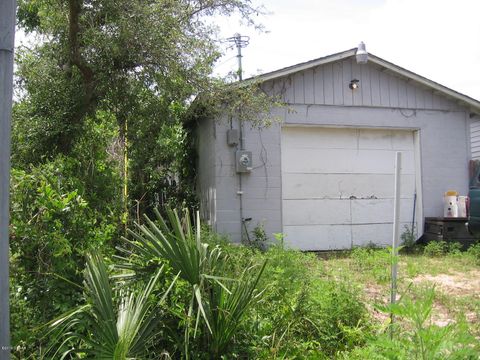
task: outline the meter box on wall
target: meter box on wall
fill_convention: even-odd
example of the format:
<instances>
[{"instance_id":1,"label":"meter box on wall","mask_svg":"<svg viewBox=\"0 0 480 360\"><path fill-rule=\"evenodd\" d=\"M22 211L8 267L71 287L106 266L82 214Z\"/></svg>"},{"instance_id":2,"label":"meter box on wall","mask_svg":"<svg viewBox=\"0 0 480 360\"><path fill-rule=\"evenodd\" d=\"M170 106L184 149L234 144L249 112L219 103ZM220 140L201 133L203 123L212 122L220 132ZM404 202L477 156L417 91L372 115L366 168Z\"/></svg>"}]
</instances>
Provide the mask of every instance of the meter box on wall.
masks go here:
<instances>
[{"instance_id":1,"label":"meter box on wall","mask_svg":"<svg viewBox=\"0 0 480 360\"><path fill-rule=\"evenodd\" d=\"M238 150L236 153L236 172L239 173L247 173L251 171L252 169L252 151Z\"/></svg>"}]
</instances>

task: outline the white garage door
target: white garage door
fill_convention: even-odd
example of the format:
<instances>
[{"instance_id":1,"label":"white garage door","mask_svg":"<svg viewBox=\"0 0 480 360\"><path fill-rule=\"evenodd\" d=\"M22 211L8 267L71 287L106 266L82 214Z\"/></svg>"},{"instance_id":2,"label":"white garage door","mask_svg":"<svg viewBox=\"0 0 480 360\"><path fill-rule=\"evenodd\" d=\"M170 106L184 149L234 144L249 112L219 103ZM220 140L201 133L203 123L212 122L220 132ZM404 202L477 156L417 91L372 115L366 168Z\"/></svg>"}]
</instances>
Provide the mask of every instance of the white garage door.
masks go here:
<instances>
[{"instance_id":1,"label":"white garage door","mask_svg":"<svg viewBox=\"0 0 480 360\"><path fill-rule=\"evenodd\" d=\"M393 212L394 175L394 160L396 151L402 151L401 202L401 231L412 223L415 188L415 164L414 135L413 131L331 128L293 127L283 127L282 132L282 208L283 228L286 243L292 247L304 250L319 250L340 249L370 244L384 245L391 244Z\"/></svg>"}]
</instances>

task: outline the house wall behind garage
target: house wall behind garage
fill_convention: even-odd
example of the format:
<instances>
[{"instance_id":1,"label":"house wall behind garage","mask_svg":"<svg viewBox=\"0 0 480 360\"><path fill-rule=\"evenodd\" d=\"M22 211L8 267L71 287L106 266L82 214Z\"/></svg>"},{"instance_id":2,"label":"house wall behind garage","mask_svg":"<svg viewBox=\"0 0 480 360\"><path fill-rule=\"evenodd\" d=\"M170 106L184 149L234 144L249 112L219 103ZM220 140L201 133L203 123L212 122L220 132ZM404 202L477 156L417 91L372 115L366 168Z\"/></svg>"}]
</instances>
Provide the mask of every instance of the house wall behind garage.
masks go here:
<instances>
[{"instance_id":1,"label":"house wall behind garage","mask_svg":"<svg viewBox=\"0 0 480 360\"><path fill-rule=\"evenodd\" d=\"M472 159L475 160L480 160L480 121L476 115L471 121L470 124L470 138Z\"/></svg>"},{"instance_id":2,"label":"house wall behind garage","mask_svg":"<svg viewBox=\"0 0 480 360\"><path fill-rule=\"evenodd\" d=\"M245 149L253 152L253 171L242 176L242 182L244 217L251 217L250 230L259 223L264 224L267 235L282 231L281 150L281 126L311 126L400 129L418 130L421 165L423 208L423 216L441 216L443 212L442 194L447 190L454 189L465 195L468 189L468 177L467 164L470 157L470 122L467 111L454 102L430 90L398 77L372 64L362 67L348 59L337 63L322 66L286 77L265 83L264 89L272 93L280 94L287 103L287 108L275 108L272 112L280 121L269 128L255 129L245 126ZM217 232L230 234L233 241L240 241L240 221L239 178L235 171L235 147L227 146L226 133L231 126L238 129L238 124L233 118L232 125L224 119L215 122L215 157L216 223ZM347 86L352 77L360 78L360 90L353 93Z\"/></svg>"}]
</instances>

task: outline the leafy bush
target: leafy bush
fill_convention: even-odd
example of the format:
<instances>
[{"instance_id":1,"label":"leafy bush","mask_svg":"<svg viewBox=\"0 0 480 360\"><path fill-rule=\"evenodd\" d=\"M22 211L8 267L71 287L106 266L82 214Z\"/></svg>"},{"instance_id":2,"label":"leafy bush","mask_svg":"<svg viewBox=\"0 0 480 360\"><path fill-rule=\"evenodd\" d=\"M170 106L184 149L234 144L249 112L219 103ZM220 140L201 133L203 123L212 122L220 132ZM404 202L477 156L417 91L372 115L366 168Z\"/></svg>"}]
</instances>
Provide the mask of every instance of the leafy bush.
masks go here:
<instances>
[{"instance_id":1,"label":"leafy bush","mask_svg":"<svg viewBox=\"0 0 480 360\"><path fill-rule=\"evenodd\" d=\"M268 237L265 230L264 225L263 223L258 223L253 230L252 236L253 238L249 241L247 245L252 247L261 251L265 251L267 248Z\"/></svg>"},{"instance_id":2,"label":"leafy bush","mask_svg":"<svg viewBox=\"0 0 480 360\"><path fill-rule=\"evenodd\" d=\"M27 171L12 169L11 194L11 223L10 234L11 256L12 318L16 319L12 324L12 345L28 346L27 352L42 348L39 337L34 329L55 315L75 306L81 299L81 292L77 287L71 285L81 283L84 264L84 255L90 250L105 248L117 232L113 210L107 216L92 208L81 190L80 180L72 175L72 169L75 165L74 159L59 157L54 161L34 167Z\"/></svg>"},{"instance_id":3,"label":"leafy bush","mask_svg":"<svg viewBox=\"0 0 480 360\"><path fill-rule=\"evenodd\" d=\"M427 244L424 249L424 253L426 256L435 257L441 256L446 254L447 250L447 243L444 241L432 241Z\"/></svg>"},{"instance_id":4,"label":"leafy bush","mask_svg":"<svg viewBox=\"0 0 480 360\"><path fill-rule=\"evenodd\" d=\"M416 248L416 231L415 227L412 228L406 225L405 224L404 229L404 230L401 235L401 243L403 250L407 252L408 253L414 252Z\"/></svg>"},{"instance_id":5,"label":"leafy bush","mask_svg":"<svg viewBox=\"0 0 480 360\"><path fill-rule=\"evenodd\" d=\"M426 256L435 257L441 256L449 254L452 255L456 255L460 254L461 250L461 244L457 242L435 241L430 241L424 248L424 253Z\"/></svg>"},{"instance_id":6,"label":"leafy bush","mask_svg":"<svg viewBox=\"0 0 480 360\"><path fill-rule=\"evenodd\" d=\"M480 264L480 243L478 243L469 247L469 248L467 251L467 255L471 257L479 266Z\"/></svg>"}]
</instances>

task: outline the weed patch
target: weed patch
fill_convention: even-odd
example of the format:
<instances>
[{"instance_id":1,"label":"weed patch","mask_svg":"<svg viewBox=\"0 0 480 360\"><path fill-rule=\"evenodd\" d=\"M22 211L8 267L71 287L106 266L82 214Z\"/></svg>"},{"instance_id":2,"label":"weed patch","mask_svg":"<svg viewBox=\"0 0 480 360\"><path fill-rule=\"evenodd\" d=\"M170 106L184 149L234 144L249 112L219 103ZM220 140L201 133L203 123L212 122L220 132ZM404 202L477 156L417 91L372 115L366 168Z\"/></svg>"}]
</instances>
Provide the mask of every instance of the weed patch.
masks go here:
<instances>
[{"instance_id":1,"label":"weed patch","mask_svg":"<svg viewBox=\"0 0 480 360\"><path fill-rule=\"evenodd\" d=\"M478 358L479 344L468 328L468 324L464 321L451 322L445 326L438 326L432 323L432 313L434 305L435 295L434 287L416 289L404 295L400 301L396 304L385 306L378 306L382 311L394 314L396 319L393 329L393 337L390 336L388 331L382 331L375 337L370 339L365 347L356 349L350 353L343 353L343 359L420 359L424 360L437 359L473 359Z\"/></svg>"},{"instance_id":2,"label":"weed patch","mask_svg":"<svg viewBox=\"0 0 480 360\"><path fill-rule=\"evenodd\" d=\"M353 262L353 270L356 271L366 272L370 273L377 282L381 283L385 283L389 281L390 277L391 253L388 249L360 248L354 248L351 253L351 258Z\"/></svg>"}]
</instances>

